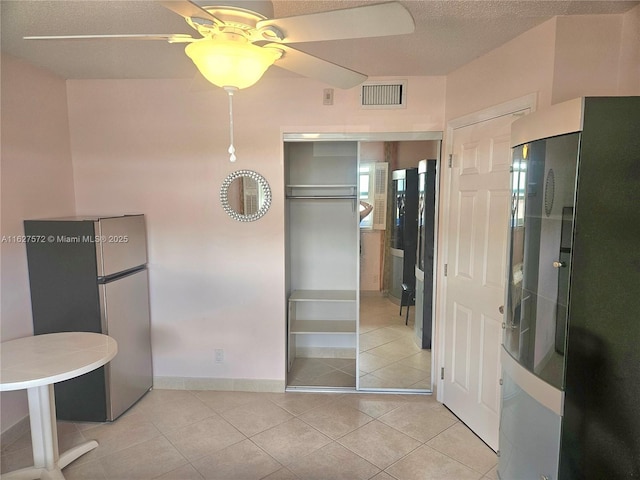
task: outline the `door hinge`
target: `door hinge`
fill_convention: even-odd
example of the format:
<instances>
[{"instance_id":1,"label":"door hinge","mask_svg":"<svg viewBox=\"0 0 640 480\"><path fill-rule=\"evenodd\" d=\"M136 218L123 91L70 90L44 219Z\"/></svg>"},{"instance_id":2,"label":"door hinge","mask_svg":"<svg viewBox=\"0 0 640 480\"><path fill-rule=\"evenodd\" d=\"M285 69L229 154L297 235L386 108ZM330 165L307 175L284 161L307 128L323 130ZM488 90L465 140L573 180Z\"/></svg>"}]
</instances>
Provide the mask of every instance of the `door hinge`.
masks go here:
<instances>
[{"instance_id":1,"label":"door hinge","mask_svg":"<svg viewBox=\"0 0 640 480\"><path fill-rule=\"evenodd\" d=\"M444 264L444 276L446 277L448 273L448 264Z\"/></svg>"},{"instance_id":2,"label":"door hinge","mask_svg":"<svg viewBox=\"0 0 640 480\"><path fill-rule=\"evenodd\" d=\"M443 366L441 369L441 377L440 375L441 380L444 380L444 370L445 370Z\"/></svg>"},{"instance_id":3,"label":"door hinge","mask_svg":"<svg viewBox=\"0 0 640 480\"><path fill-rule=\"evenodd\" d=\"M451 168L452 168L453 154L449 154L448 161L448 167Z\"/></svg>"}]
</instances>

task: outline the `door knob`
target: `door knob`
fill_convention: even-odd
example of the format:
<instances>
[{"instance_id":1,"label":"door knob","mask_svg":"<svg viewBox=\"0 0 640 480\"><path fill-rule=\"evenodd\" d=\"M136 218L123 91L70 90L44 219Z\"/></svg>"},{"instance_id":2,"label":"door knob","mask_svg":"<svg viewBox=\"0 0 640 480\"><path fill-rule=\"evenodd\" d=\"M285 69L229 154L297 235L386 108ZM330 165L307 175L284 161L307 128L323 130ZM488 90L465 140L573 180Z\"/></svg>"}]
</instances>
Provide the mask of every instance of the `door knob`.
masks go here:
<instances>
[{"instance_id":1,"label":"door knob","mask_svg":"<svg viewBox=\"0 0 640 480\"><path fill-rule=\"evenodd\" d=\"M553 265L554 268L562 268L566 267L566 262L560 261L554 261L552 265Z\"/></svg>"},{"instance_id":2,"label":"door knob","mask_svg":"<svg viewBox=\"0 0 640 480\"><path fill-rule=\"evenodd\" d=\"M498 309L500 314L504 314L504 305L500 305Z\"/></svg>"}]
</instances>

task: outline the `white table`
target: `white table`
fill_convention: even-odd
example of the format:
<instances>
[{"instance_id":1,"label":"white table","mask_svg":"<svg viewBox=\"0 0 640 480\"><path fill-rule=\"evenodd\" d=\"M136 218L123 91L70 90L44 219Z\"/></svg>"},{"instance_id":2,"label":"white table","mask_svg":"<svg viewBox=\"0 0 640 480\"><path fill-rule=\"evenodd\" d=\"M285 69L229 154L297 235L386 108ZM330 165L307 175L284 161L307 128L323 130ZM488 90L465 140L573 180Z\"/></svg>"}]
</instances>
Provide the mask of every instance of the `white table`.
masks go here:
<instances>
[{"instance_id":1,"label":"white table","mask_svg":"<svg viewBox=\"0 0 640 480\"><path fill-rule=\"evenodd\" d=\"M3 480L14 479L34 480L39 479L64 480L61 469L84 454L98 446L97 441L89 441L60 454L58 448L54 388L54 383L73 378L94 370L110 361L117 354L117 342L112 338L102 334L83 332L64 332L20 338L0 344L1 354L0 391L27 389L28 397L34 466L2 475Z\"/></svg>"}]
</instances>

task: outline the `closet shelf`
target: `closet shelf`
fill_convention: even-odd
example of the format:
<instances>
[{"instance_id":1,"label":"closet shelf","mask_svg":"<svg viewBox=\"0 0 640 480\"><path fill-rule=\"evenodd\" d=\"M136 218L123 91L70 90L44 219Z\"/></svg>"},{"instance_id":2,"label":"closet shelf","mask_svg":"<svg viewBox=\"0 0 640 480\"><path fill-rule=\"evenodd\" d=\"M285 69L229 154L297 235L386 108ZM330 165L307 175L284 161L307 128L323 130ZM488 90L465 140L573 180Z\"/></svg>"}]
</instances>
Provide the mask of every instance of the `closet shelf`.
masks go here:
<instances>
[{"instance_id":1,"label":"closet shelf","mask_svg":"<svg viewBox=\"0 0 640 480\"><path fill-rule=\"evenodd\" d=\"M356 320L294 320L291 325L290 334L355 334L356 330Z\"/></svg>"},{"instance_id":2,"label":"closet shelf","mask_svg":"<svg viewBox=\"0 0 640 480\"><path fill-rule=\"evenodd\" d=\"M356 302L356 290L294 290L291 294L289 298L290 301L304 302L306 301L315 302L319 301L332 302Z\"/></svg>"},{"instance_id":3,"label":"closet shelf","mask_svg":"<svg viewBox=\"0 0 640 480\"><path fill-rule=\"evenodd\" d=\"M353 318L351 314L344 315L343 319L329 319L333 314L324 314L318 315L316 311L313 318L297 318L297 315L304 311L309 303L315 302L326 305L333 302L341 305L349 310L353 308L349 304L357 305L357 290L294 290L288 300L288 368L290 369L296 354L296 337L301 336L314 336L337 335L343 337L355 337L357 330L357 320ZM328 316L322 319L323 315ZM315 317L316 314L321 318Z\"/></svg>"}]
</instances>

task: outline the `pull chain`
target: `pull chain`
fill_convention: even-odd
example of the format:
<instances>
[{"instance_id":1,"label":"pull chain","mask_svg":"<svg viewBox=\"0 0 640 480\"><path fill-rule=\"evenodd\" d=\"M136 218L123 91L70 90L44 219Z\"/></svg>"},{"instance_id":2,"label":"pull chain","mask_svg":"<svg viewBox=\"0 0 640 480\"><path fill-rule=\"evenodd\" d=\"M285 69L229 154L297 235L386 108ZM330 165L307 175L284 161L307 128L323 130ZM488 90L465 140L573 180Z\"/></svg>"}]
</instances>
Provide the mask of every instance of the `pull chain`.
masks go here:
<instances>
[{"instance_id":1,"label":"pull chain","mask_svg":"<svg viewBox=\"0 0 640 480\"><path fill-rule=\"evenodd\" d=\"M238 89L234 87L224 87L225 91L227 91L229 99L229 105L230 127L230 145L228 149L228 153L230 154L230 162L235 162L237 158L235 154L235 148L233 144L234 143L233 120L233 100L232 102L234 92Z\"/></svg>"}]
</instances>

